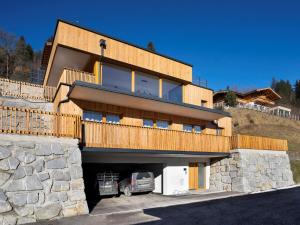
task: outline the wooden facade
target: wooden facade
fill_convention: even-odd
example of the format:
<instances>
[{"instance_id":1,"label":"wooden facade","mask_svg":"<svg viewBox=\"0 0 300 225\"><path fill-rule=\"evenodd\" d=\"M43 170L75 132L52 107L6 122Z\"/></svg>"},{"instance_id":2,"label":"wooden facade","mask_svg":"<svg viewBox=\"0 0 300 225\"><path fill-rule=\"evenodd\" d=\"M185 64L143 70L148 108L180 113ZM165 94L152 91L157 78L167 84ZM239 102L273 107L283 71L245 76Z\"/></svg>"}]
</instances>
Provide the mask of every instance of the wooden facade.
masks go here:
<instances>
[{"instance_id":1,"label":"wooden facade","mask_svg":"<svg viewBox=\"0 0 300 225\"><path fill-rule=\"evenodd\" d=\"M101 53L99 42L101 39L105 40L107 46L103 53L104 58L113 60L133 66L141 68L173 78L175 78L187 82L192 82L192 68L191 66L175 60L160 55L135 46L98 33L93 31L61 21L58 21L56 29L51 53L45 77L44 85L47 85L49 76L57 47L59 46L63 46L85 52L94 55L99 56Z\"/></svg>"}]
</instances>

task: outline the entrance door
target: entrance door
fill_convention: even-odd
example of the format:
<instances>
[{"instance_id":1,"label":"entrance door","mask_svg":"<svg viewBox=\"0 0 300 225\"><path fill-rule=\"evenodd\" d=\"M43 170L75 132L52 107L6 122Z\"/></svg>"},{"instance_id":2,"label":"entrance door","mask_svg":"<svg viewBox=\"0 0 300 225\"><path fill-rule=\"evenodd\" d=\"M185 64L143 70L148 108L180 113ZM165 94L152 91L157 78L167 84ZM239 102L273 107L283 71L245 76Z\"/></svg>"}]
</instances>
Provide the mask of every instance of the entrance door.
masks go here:
<instances>
[{"instance_id":1,"label":"entrance door","mask_svg":"<svg viewBox=\"0 0 300 225\"><path fill-rule=\"evenodd\" d=\"M198 163L196 162L192 163L189 163L189 189L192 189L197 190L198 188Z\"/></svg>"},{"instance_id":2,"label":"entrance door","mask_svg":"<svg viewBox=\"0 0 300 225\"><path fill-rule=\"evenodd\" d=\"M205 176L205 163L198 163L198 188L203 189L205 189L205 181L206 183Z\"/></svg>"},{"instance_id":3,"label":"entrance door","mask_svg":"<svg viewBox=\"0 0 300 225\"><path fill-rule=\"evenodd\" d=\"M194 163L189 163L189 189L196 190L201 189L205 189L205 163L204 163L192 162Z\"/></svg>"}]
</instances>

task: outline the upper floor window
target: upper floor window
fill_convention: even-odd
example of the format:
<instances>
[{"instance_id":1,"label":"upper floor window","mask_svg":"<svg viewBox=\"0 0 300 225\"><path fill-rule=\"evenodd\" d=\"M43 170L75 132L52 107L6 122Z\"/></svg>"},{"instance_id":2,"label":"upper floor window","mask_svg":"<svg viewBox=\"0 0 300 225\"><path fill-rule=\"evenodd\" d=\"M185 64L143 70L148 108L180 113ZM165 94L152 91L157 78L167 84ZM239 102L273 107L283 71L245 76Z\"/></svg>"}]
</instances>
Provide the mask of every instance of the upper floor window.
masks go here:
<instances>
[{"instance_id":1,"label":"upper floor window","mask_svg":"<svg viewBox=\"0 0 300 225\"><path fill-rule=\"evenodd\" d=\"M201 106L203 107L207 107L207 101L203 100L201 100Z\"/></svg>"},{"instance_id":2,"label":"upper floor window","mask_svg":"<svg viewBox=\"0 0 300 225\"><path fill-rule=\"evenodd\" d=\"M193 126L188 124L184 124L183 127L183 131L188 132L192 132L193 128Z\"/></svg>"},{"instance_id":3,"label":"upper floor window","mask_svg":"<svg viewBox=\"0 0 300 225\"><path fill-rule=\"evenodd\" d=\"M148 127L153 128L154 126L154 121L150 119L144 119L143 121L143 125L144 127Z\"/></svg>"},{"instance_id":4,"label":"upper floor window","mask_svg":"<svg viewBox=\"0 0 300 225\"><path fill-rule=\"evenodd\" d=\"M201 133L202 131L202 127L198 125L194 125L194 132L197 133Z\"/></svg>"},{"instance_id":5,"label":"upper floor window","mask_svg":"<svg viewBox=\"0 0 300 225\"><path fill-rule=\"evenodd\" d=\"M182 102L182 86L180 83L164 79L162 83L162 97L165 99L177 102Z\"/></svg>"},{"instance_id":6,"label":"upper floor window","mask_svg":"<svg viewBox=\"0 0 300 225\"><path fill-rule=\"evenodd\" d=\"M156 123L157 128L164 129L168 129L169 127L169 122L164 120L157 120Z\"/></svg>"},{"instance_id":7,"label":"upper floor window","mask_svg":"<svg viewBox=\"0 0 300 225\"><path fill-rule=\"evenodd\" d=\"M83 114L83 120L86 121L101 122L102 122L102 113L98 112L88 111L84 111Z\"/></svg>"},{"instance_id":8,"label":"upper floor window","mask_svg":"<svg viewBox=\"0 0 300 225\"><path fill-rule=\"evenodd\" d=\"M109 64L103 64L102 69L102 85L110 88L117 89L125 91L131 91L131 70L126 68L121 67Z\"/></svg>"},{"instance_id":9,"label":"upper floor window","mask_svg":"<svg viewBox=\"0 0 300 225\"><path fill-rule=\"evenodd\" d=\"M139 72L136 72L135 75L135 92L140 94L157 97L159 96L159 81L158 77L154 76Z\"/></svg>"},{"instance_id":10,"label":"upper floor window","mask_svg":"<svg viewBox=\"0 0 300 225\"><path fill-rule=\"evenodd\" d=\"M217 136L221 136L222 134L222 129L221 128L217 128L216 130L216 134Z\"/></svg>"},{"instance_id":11,"label":"upper floor window","mask_svg":"<svg viewBox=\"0 0 300 225\"><path fill-rule=\"evenodd\" d=\"M107 114L106 117L106 122L108 123L112 123L119 124L120 122L120 116L116 114Z\"/></svg>"}]
</instances>

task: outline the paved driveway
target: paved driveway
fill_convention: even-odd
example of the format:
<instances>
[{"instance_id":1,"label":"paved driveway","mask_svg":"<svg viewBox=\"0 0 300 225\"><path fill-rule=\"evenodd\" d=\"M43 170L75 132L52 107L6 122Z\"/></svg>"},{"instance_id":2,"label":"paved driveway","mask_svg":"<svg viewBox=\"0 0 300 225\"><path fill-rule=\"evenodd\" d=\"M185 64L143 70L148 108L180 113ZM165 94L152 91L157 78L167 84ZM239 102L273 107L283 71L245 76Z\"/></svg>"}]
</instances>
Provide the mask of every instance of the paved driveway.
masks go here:
<instances>
[{"instance_id":1,"label":"paved driveway","mask_svg":"<svg viewBox=\"0 0 300 225\"><path fill-rule=\"evenodd\" d=\"M184 196L175 198L179 205L170 205L170 199L166 200L167 204L162 207L148 208L143 210L137 209L133 209L127 210L128 208L124 206L125 211L111 214L103 213L96 205L95 210L91 215L70 218L66 218L59 220L41 223L46 225L69 225L82 224L86 225L103 224L109 225L114 224L122 225L123 224L139 224L143 225L170 224L174 225L179 224L224 225L228 224L233 225L265 225L282 224L292 225L300 224L300 187L295 188L263 193L239 196L222 199L212 200L199 202L197 199L203 200L203 196ZM184 203L184 201L189 201L189 203ZM166 204L161 202L158 204Z\"/></svg>"}]
</instances>

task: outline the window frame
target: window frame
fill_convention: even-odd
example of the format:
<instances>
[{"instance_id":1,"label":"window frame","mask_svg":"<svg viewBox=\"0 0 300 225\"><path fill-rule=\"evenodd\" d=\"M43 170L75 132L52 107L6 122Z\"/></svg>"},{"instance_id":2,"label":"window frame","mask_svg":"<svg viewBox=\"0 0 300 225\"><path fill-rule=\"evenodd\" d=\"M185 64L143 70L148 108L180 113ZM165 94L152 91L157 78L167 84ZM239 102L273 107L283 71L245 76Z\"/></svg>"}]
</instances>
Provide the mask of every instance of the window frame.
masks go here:
<instances>
[{"instance_id":1,"label":"window frame","mask_svg":"<svg viewBox=\"0 0 300 225\"><path fill-rule=\"evenodd\" d=\"M93 111L89 110L83 110L83 112L82 117L83 121L94 122L101 123L103 122L103 118L104 116L102 112ZM85 114L92 115L97 115L97 114L101 116L101 120L97 119L87 119Z\"/></svg>"}]
</instances>

